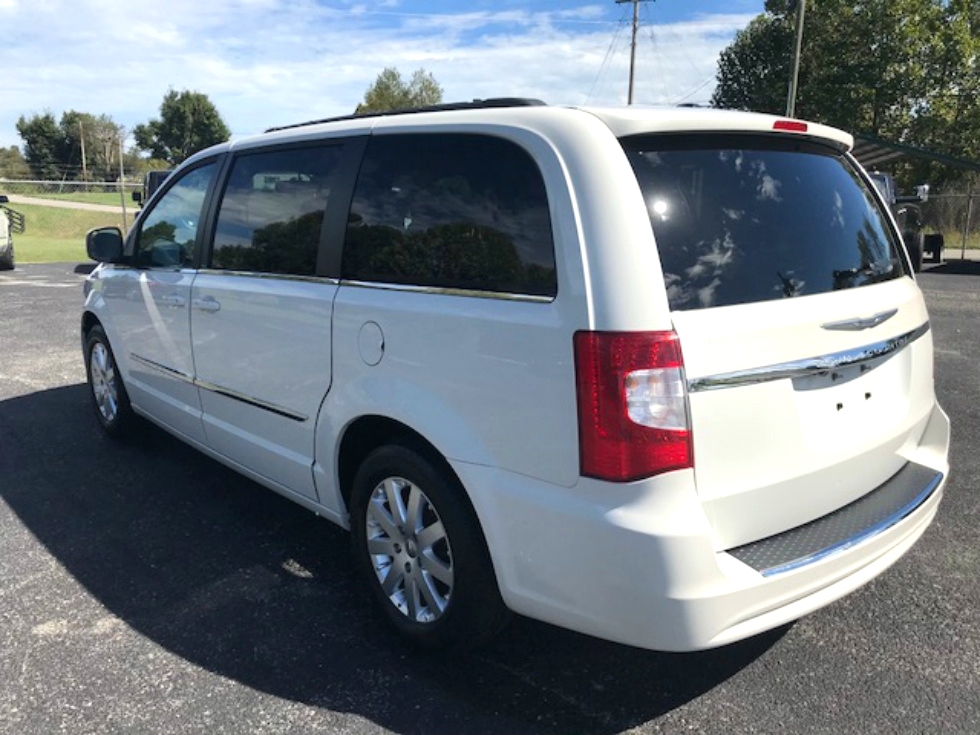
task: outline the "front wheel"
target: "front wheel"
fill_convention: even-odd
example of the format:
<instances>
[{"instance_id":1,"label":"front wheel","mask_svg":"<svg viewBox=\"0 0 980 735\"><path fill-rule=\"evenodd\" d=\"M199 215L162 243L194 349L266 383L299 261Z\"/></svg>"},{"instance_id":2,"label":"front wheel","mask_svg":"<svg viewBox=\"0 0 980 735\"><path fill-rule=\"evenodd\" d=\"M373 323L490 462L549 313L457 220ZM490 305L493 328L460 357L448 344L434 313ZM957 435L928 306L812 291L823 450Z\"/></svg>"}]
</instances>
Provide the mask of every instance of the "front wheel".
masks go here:
<instances>
[{"instance_id":1,"label":"front wheel","mask_svg":"<svg viewBox=\"0 0 980 735\"><path fill-rule=\"evenodd\" d=\"M88 332L85 344L85 350L88 386L98 420L106 432L113 436L122 436L132 429L136 419L134 415L111 348L102 326L94 326Z\"/></svg>"},{"instance_id":2,"label":"front wheel","mask_svg":"<svg viewBox=\"0 0 980 735\"><path fill-rule=\"evenodd\" d=\"M389 622L407 639L428 648L466 650L486 641L501 628L510 616L501 599L484 537L474 512L457 481L423 454L399 443L378 448L366 457L355 477L351 495L352 533L355 561Z\"/></svg>"}]
</instances>

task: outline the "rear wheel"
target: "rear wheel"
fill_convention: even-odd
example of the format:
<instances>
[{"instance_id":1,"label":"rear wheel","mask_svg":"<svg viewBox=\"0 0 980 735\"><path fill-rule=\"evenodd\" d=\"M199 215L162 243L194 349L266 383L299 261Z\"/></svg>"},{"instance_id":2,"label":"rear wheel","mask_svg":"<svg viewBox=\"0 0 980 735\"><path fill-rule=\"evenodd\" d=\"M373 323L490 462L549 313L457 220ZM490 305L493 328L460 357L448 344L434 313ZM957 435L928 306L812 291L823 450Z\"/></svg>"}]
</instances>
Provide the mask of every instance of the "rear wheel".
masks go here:
<instances>
[{"instance_id":1,"label":"rear wheel","mask_svg":"<svg viewBox=\"0 0 980 735\"><path fill-rule=\"evenodd\" d=\"M944 259L944 236L940 233L924 235L924 249L930 252L930 262L935 263L942 263Z\"/></svg>"},{"instance_id":2,"label":"rear wheel","mask_svg":"<svg viewBox=\"0 0 980 735\"><path fill-rule=\"evenodd\" d=\"M486 544L474 512L455 478L423 453L398 443L377 448L364 460L354 480L351 499L353 544L357 565L390 623L408 640L429 648L465 650L485 642L502 627L510 616L501 599Z\"/></svg>"},{"instance_id":3,"label":"rear wheel","mask_svg":"<svg viewBox=\"0 0 980 735\"><path fill-rule=\"evenodd\" d=\"M109 342L101 326L94 326L89 330L86 340L86 359L87 377L90 395L100 423L106 432L114 436L121 436L133 428L136 418L132 411L126 390L124 386Z\"/></svg>"},{"instance_id":4,"label":"rear wheel","mask_svg":"<svg viewBox=\"0 0 980 735\"><path fill-rule=\"evenodd\" d=\"M923 261L923 236L921 232L909 232L905 239L912 266L914 272L921 272Z\"/></svg>"}]
</instances>

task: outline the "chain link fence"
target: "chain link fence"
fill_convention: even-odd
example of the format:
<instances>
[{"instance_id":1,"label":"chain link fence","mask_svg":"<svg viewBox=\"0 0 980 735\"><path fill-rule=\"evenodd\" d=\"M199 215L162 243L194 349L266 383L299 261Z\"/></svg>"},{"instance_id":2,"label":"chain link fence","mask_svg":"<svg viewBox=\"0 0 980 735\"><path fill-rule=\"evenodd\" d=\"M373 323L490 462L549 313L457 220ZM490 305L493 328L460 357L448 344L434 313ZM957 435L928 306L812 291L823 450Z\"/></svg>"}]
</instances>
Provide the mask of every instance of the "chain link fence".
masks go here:
<instances>
[{"instance_id":1,"label":"chain link fence","mask_svg":"<svg viewBox=\"0 0 980 735\"><path fill-rule=\"evenodd\" d=\"M13 197L8 206L8 215L18 218L18 229L40 238L84 240L85 232L95 227L114 224L126 229L132 223L138 208L132 197L132 193L143 190L140 182L101 182L6 180L0 179L0 193ZM957 250L980 248L980 188L960 193L931 194L921 206L925 232L942 234L947 252L953 255ZM21 203L21 198L27 198L31 203Z\"/></svg>"},{"instance_id":2,"label":"chain link fence","mask_svg":"<svg viewBox=\"0 0 980 735\"><path fill-rule=\"evenodd\" d=\"M115 225L125 230L132 224L139 206L132 199L133 193L142 189L141 183L136 182L13 180L0 180L0 194L6 194L10 200L5 212L12 222L16 219L18 226L15 232L20 234L18 251L26 258L30 258L32 250L50 243L75 244L82 249L86 232L97 227Z\"/></svg>"},{"instance_id":3,"label":"chain link fence","mask_svg":"<svg viewBox=\"0 0 980 735\"><path fill-rule=\"evenodd\" d=\"M970 248L980 248L980 191L969 190L963 193L939 194L930 194L928 200L921 205L925 231L943 234L945 246L948 252Z\"/></svg>"},{"instance_id":4,"label":"chain link fence","mask_svg":"<svg viewBox=\"0 0 980 735\"><path fill-rule=\"evenodd\" d=\"M115 194L118 199L121 192L124 197L131 199L131 193L140 190L143 185L139 182L76 181L24 180L8 180L0 178L0 193L27 196L55 196L62 198L71 199L72 195ZM86 196L81 196L79 201L87 201Z\"/></svg>"}]
</instances>

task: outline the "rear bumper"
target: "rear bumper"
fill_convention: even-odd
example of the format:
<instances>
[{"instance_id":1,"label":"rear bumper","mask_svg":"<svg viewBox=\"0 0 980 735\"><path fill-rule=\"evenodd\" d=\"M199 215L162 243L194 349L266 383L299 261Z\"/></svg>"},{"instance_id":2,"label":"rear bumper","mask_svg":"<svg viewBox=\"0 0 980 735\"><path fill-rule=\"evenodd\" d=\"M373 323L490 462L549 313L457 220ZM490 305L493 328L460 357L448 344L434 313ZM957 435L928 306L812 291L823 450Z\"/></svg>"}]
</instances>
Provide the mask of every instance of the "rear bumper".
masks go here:
<instances>
[{"instance_id":1,"label":"rear bumper","mask_svg":"<svg viewBox=\"0 0 980 735\"><path fill-rule=\"evenodd\" d=\"M794 544L769 540L780 553L776 558L797 563L774 565L737 558L747 548L719 552L694 489L693 471L686 470L623 486L584 479L574 488L562 488L487 467L459 464L454 466L470 494L485 531L504 600L515 612L606 639L654 650L688 651L719 646L772 629L827 605L873 579L901 557L924 532L936 514L948 472L949 421L937 405L919 445L906 454L907 468L868 496L886 499L863 527L854 524L855 515L869 508L837 511L849 516L843 525L827 520L836 531L815 534L822 541L799 552L787 552ZM808 535L798 531L797 542Z\"/></svg>"}]
</instances>

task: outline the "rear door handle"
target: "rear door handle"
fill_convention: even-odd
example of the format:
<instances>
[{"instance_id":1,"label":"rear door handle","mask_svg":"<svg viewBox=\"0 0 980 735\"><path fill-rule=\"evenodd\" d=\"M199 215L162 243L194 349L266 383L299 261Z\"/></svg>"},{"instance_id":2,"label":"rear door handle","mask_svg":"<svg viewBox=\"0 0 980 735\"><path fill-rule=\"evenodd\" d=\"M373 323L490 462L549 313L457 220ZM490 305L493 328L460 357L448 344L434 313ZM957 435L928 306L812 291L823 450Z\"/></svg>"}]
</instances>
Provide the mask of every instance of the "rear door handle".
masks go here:
<instances>
[{"instance_id":1,"label":"rear door handle","mask_svg":"<svg viewBox=\"0 0 980 735\"><path fill-rule=\"evenodd\" d=\"M193 301L194 308L208 313L215 313L219 311L221 307L220 302L210 296L202 298L195 298Z\"/></svg>"}]
</instances>

